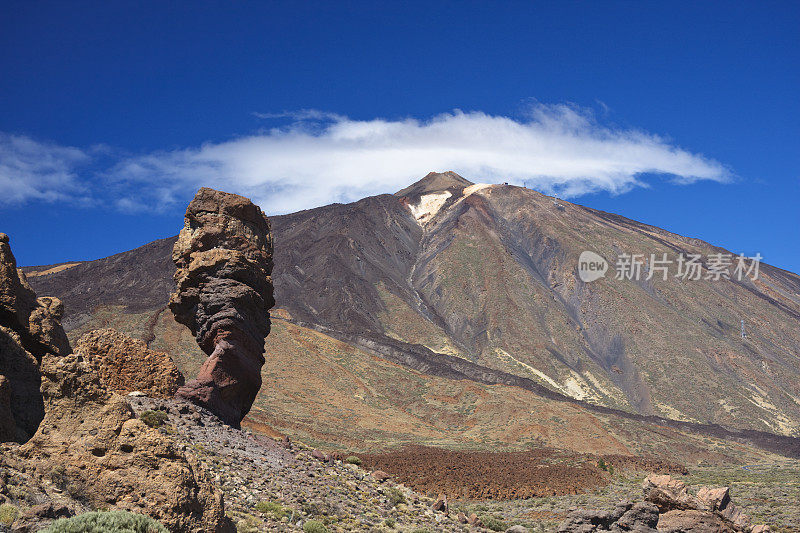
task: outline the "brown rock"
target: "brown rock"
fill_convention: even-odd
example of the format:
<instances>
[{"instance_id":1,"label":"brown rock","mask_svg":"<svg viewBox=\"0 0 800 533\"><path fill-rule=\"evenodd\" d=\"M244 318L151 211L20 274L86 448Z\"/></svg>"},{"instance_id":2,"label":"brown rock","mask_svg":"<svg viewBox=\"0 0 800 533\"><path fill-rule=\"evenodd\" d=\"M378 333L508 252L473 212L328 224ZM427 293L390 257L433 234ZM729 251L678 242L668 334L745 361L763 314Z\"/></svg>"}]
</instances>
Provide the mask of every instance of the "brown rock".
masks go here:
<instances>
[{"instance_id":1,"label":"brown rock","mask_svg":"<svg viewBox=\"0 0 800 533\"><path fill-rule=\"evenodd\" d=\"M165 353L148 349L144 342L111 329L101 329L86 333L76 343L75 352L83 355L91 361L97 372L102 384L110 390L123 393L140 391L151 397L170 398L174 396L180 386L184 384L184 378L169 355Z\"/></svg>"},{"instance_id":2,"label":"brown rock","mask_svg":"<svg viewBox=\"0 0 800 533\"><path fill-rule=\"evenodd\" d=\"M380 482L383 482L389 479L391 479L391 476L387 473L381 470L376 470L371 473L371 474L374 479Z\"/></svg>"},{"instance_id":3,"label":"brown rock","mask_svg":"<svg viewBox=\"0 0 800 533\"><path fill-rule=\"evenodd\" d=\"M728 487L718 488L702 487L698 490L697 497L706 507L709 511L716 511L726 508L730 502L729 489Z\"/></svg>"},{"instance_id":4,"label":"brown rock","mask_svg":"<svg viewBox=\"0 0 800 533\"><path fill-rule=\"evenodd\" d=\"M260 209L244 197L203 188L197 194L187 208L184 226L173 249L173 259L177 267L175 275L176 291L172 294L169 305L177 321L189 327L201 348L209 355L197 377L179 389L177 395L207 408L228 424L238 427L250 408L261 385L260 369L263 365L264 340L270 331L269 310L274 304L271 276L272 266L272 236L269 222Z\"/></svg>"},{"instance_id":5,"label":"brown rock","mask_svg":"<svg viewBox=\"0 0 800 533\"><path fill-rule=\"evenodd\" d=\"M0 442L24 442L32 436L44 416L44 409L40 386L39 364L45 354L63 355L71 351L66 335L59 321L63 313L63 306L57 298L38 298L27 282L23 273L18 269L6 234L0 234Z\"/></svg>"},{"instance_id":6,"label":"brown rock","mask_svg":"<svg viewBox=\"0 0 800 533\"><path fill-rule=\"evenodd\" d=\"M449 508L446 495L440 493L437 499L432 506L433 511L443 512L445 514L449 514Z\"/></svg>"},{"instance_id":7,"label":"brown rock","mask_svg":"<svg viewBox=\"0 0 800 533\"><path fill-rule=\"evenodd\" d=\"M692 509L685 510L675 509L660 515L658 523L658 531L661 533L733 533L738 530L732 528L722 518L711 512L707 511Z\"/></svg>"},{"instance_id":8,"label":"brown rock","mask_svg":"<svg viewBox=\"0 0 800 533\"><path fill-rule=\"evenodd\" d=\"M233 531L232 524L225 518L223 498L206 477L198 461L191 455L179 450L174 440L138 420L123 396L108 391L99 381L91 364L81 355L72 354L65 357L45 356L42 362L42 391L46 407L46 415L37 434L17 450L28 473L34 472L41 479L53 479L56 471L65 492L91 508L112 507L150 515L160 521L170 530L195 533Z\"/></svg>"},{"instance_id":9,"label":"brown rock","mask_svg":"<svg viewBox=\"0 0 800 533\"><path fill-rule=\"evenodd\" d=\"M312 451L312 456L320 461L325 462L329 461L329 456L323 452L319 450L316 449Z\"/></svg>"},{"instance_id":10,"label":"brown rock","mask_svg":"<svg viewBox=\"0 0 800 533\"><path fill-rule=\"evenodd\" d=\"M477 527L481 527L483 526L482 522L479 518L476 513L471 513L467 520L467 524Z\"/></svg>"},{"instance_id":11,"label":"brown rock","mask_svg":"<svg viewBox=\"0 0 800 533\"><path fill-rule=\"evenodd\" d=\"M705 506L698 499L688 493L687 487L682 481L675 479L668 475L664 475L650 474L644 481L642 487L645 500L656 504L662 513L676 509L701 509Z\"/></svg>"},{"instance_id":12,"label":"brown rock","mask_svg":"<svg viewBox=\"0 0 800 533\"><path fill-rule=\"evenodd\" d=\"M770 527L767 525L757 525L752 528L751 533L767 533L771 531Z\"/></svg>"}]
</instances>

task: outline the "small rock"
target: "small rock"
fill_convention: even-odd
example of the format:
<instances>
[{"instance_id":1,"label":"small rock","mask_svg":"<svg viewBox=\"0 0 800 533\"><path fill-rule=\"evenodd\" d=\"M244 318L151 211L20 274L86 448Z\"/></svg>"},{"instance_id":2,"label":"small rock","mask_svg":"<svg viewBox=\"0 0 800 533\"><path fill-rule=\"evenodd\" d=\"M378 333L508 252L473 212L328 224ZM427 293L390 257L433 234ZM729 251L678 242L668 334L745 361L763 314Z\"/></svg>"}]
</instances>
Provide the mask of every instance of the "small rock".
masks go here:
<instances>
[{"instance_id":1,"label":"small rock","mask_svg":"<svg viewBox=\"0 0 800 533\"><path fill-rule=\"evenodd\" d=\"M387 473L381 470L377 470L372 472L372 477L376 480L380 482L384 482L392 477Z\"/></svg>"},{"instance_id":2,"label":"small rock","mask_svg":"<svg viewBox=\"0 0 800 533\"><path fill-rule=\"evenodd\" d=\"M312 456L320 461L324 462L328 462L329 460L329 456L320 450L314 449L312 452Z\"/></svg>"},{"instance_id":3,"label":"small rock","mask_svg":"<svg viewBox=\"0 0 800 533\"><path fill-rule=\"evenodd\" d=\"M432 506L433 511L443 512L446 516L449 512L448 505L446 495L440 493L437 499Z\"/></svg>"}]
</instances>

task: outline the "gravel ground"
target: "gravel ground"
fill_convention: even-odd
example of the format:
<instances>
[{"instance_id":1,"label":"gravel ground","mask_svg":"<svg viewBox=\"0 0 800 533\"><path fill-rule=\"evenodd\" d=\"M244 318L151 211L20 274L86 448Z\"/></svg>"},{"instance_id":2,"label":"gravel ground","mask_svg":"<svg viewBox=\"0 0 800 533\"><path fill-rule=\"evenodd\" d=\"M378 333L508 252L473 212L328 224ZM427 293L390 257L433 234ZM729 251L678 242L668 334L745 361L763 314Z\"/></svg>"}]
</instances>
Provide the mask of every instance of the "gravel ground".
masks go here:
<instances>
[{"instance_id":1,"label":"gravel ground","mask_svg":"<svg viewBox=\"0 0 800 533\"><path fill-rule=\"evenodd\" d=\"M160 430L171 435L199 457L225 495L227 513L235 520L239 531L300 531L305 522L312 519L323 522L330 531L470 531L470 527L458 523L455 518L432 510L433 501L389 480L381 483L357 466L343 461L314 457L316 451L299 443L281 443L246 430L239 430L223 424L210 413L187 402L132 396L128 398L138 415L147 410L161 410L169 415Z\"/></svg>"}]
</instances>

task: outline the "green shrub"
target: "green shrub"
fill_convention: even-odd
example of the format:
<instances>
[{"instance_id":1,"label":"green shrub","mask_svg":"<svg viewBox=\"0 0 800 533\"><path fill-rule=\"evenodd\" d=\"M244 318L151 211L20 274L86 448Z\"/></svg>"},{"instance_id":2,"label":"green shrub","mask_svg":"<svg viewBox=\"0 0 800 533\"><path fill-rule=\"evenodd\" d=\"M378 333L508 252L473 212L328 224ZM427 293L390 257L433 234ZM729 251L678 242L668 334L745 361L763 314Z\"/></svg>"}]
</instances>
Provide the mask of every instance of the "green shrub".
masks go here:
<instances>
[{"instance_id":1,"label":"green shrub","mask_svg":"<svg viewBox=\"0 0 800 533\"><path fill-rule=\"evenodd\" d=\"M362 466L362 461L359 457L355 456L348 456L345 460L346 463L360 466L361 464Z\"/></svg>"},{"instance_id":2,"label":"green shrub","mask_svg":"<svg viewBox=\"0 0 800 533\"><path fill-rule=\"evenodd\" d=\"M402 503L406 503L406 499L403 493L398 489L394 487L389 487L385 492L386 495L392 506L396 506Z\"/></svg>"},{"instance_id":3,"label":"green shrub","mask_svg":"<svg viewBox=\"0 0 800 533\"><path fill-rule=\"evenodd\" d=\"M146 425L153 428L157 428L164 424L167 421L168 417L167 413L163 411L158 411L148 410L141 413L139 417Z\"/></svg>"},{"instance_id":4,"label":"green shrub","mask_svg":"<svg viewBox=\"0 0 800 533\"><path fill-rule=\"evenodd\" d=\"M263 501L256 504L256 510L271 517L276 520L280 520L284 517L289 517L292 513L291 509L287 508L276 502L267 501Z\"/></svg>"},{"instance_id":5,"label":"green shrub","mask_svg":"<svg viewBox=\"0 0 800 533\"><path fill-rule=\"evenodd\" d=\"M384 521L384 525L388 527L389 528L394 529L396 524L396 523L395 519L391 518L388 518Z\"/></svg>"},{"instance_id":6,"label":"green shrub","mask_svg":"<svg viewBox=\"0 0 800 533\"><path fill-rule=\"evenodd\" d=\"M492 531L504 531L507 529L507 525L501 520L497 518L490 515L482 515L480 519L484 527Z\"/></svg>"},{"instance_id":7,"label":"green shrub","mask_svg":"<svg viewBox=\"0 0 800 533\"><path fill-rule=\"evenodd\" d=\"M49 473L49 477L52 483L59 489L64 490L67 486L69 482L69 478L67 474L65 466L62 464L57 464L51 469Z\"/></svg>"},{"instance_id":8,"label":"green shrub","mask_svg":"<svg viewBox=\"0 0 800 533\"><path fill-rule=\"evenodd\" d=\"M260 520L250 515L247 515L237 521L236 526L237 533L259 533L261 524Z\"/></svg>"},{"instance_id":9,"label":"green shrub","mask_svg":"<svg viewBox=\"0 0 800 533\"><path fill-rule=\"evenodd\" d=\"M7 526L9 526L15 521L19 514L18 509L14 506L10 504L2 504L0 507L0 524Z\"/></svg>"},{"instance_id":10,"label":"green shrub","mask_svg":"<svg viewBox=\"0 0 800 533\"><path fill-rule=\"evenodd\" d=\"M303 528L303 533L328 533L328 529L321 521L315 520L309 520L304 523Z\"/></svg>"},{"instance_id":11,"label":"green shrub","mask_svg":"<svg viewBox=\"0 0 800 533\"><path fill-rule=\"evenodd\" d=\"M168 533L166 528L158 522L149 517L124 511L105 511L103 512L90 512L66 519L57 520L42 532L44 533Z\"/></svg>"}]
</instances>

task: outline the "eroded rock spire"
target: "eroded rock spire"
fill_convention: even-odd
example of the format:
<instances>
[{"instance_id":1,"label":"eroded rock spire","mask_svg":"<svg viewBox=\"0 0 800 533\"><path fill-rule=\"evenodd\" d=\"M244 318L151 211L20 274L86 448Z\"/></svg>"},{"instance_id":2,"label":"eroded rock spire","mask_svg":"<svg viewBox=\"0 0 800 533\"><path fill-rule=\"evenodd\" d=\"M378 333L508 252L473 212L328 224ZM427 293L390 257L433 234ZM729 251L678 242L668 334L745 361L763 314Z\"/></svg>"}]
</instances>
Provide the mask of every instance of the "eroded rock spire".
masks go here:
<instances>
[{"instance_id":1,"label":"eroded rock spire","mask_svg":"<svg viewBox=\"0 0 800 533\"><path fill-rule=\"evenodd\" d=\"M209 409L228 424L237 427L250 409L261 386L260 370L264 362L264 341L270 330L269 310L274 304L271 276L273 247L270 224L260 208L244 197L202 187L187 207L185 223L173 250L173 260L178 268L175 274L176 288L169 305L177 321L189 327L201 348L208 356L197 377L178 390L177 395Z\"/></svg>"}]
</instances>

